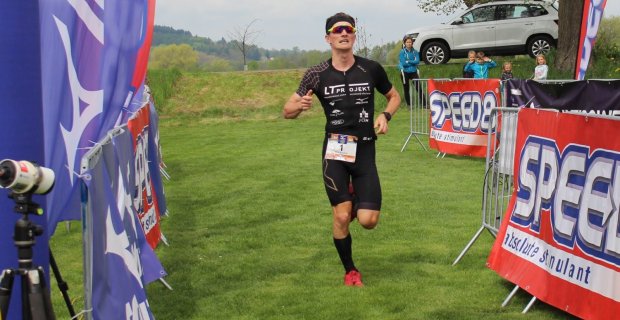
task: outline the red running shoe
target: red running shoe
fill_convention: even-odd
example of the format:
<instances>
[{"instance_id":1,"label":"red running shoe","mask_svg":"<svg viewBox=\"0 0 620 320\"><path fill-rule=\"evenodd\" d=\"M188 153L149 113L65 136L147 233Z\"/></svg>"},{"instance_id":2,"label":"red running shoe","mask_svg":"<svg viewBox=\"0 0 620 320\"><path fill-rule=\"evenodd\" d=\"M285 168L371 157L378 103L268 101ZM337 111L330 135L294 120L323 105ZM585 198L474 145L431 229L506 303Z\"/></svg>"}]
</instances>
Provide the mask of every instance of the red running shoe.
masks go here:
<instances>
[{"instance_id":1,"label":"red running shoe","mask_svg":"<svg viewBox=\"0 0 620 320\"><path fill-rule=\"evenodd\" d=\"M351 270L345 274L344 281L345 286L351 286L362 287L364 286L361 279L361 274L356 270Z\"/></svg>"}]
</instances>

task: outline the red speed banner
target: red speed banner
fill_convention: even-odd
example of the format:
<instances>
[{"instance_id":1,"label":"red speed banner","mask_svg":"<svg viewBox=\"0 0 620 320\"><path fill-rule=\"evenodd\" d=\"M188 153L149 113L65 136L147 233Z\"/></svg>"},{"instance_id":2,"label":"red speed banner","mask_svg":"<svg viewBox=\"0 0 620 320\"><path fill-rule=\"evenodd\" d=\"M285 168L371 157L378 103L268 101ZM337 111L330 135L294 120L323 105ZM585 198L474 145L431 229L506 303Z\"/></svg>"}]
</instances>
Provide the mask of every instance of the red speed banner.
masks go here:
<instances>
[{"instance_id":1,"label":"red speed banner","mask_svg":"<svg viewBox=\"0 0 620 320\"><path fill-rule=\"evenodd\" d=\"M490 117L491 108L498 107L500 103L499 90L500 79L482 79L480 80L429 80L428 88L429 92L430 118L431 123L429 137L429 144L431 148L443 153L479 157L485 157L489 130L495 131L495 125Z\"/></svg>"},{"instance_id":2,"label":"red speed banner","mask_svg":"<svg viewBox=\"0 0 620 320\"><path fill-rule=\"evenodd\" d=\"M487 263L488 267L541 300L580 318L611 319L620 314L620 236L619 228L620 188L620 127L617 120L551 111L524 108L519 111L514 167L514 184L515 188Z\"/></svg>"},{"instance_id":3,"label":"red speed banner","mask_svg":"<svg viewBox=\"0 0 620 320\"><path fill-rule=\"evenodd\" d=\"M135 183L136 193L133 202L146 237L147 241L153 249L156 247L161 237L160 224L160 215L157 196L153 183L148 162L150 158L148 145L149 141L150 111L148 105L144 105L127 123L133 138L135 159L134 163L136 174L136 179Z\"/></svg>"}]
</instances>

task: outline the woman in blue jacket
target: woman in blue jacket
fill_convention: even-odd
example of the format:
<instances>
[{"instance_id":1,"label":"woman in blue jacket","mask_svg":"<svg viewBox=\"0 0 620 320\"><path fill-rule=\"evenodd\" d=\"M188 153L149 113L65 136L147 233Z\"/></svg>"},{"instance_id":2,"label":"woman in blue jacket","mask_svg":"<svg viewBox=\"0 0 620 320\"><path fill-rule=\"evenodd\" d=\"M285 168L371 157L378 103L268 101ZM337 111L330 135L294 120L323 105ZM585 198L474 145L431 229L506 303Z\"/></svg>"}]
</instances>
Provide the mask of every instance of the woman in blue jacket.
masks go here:
<instances>
[{"instance_id":1,"label":"woman in blue jacket","mask_svg":"<svg viewBox=\"0 0 620 320\"><path fill-rule=\"evenodd\" d=\"M414 40L410 37L405 37L403 40L404 47L399 54L399 63L398 68L400 69L402 77L404 93L407 105L412 107L409 89L409 84L412 79L419 79L418 71L417 68L420 62L419 52L412 48ZM426 97L425 92L422 92L419 81L414 80L419 101L423 107L426 106Z\"/></svg>"}]
</instances>

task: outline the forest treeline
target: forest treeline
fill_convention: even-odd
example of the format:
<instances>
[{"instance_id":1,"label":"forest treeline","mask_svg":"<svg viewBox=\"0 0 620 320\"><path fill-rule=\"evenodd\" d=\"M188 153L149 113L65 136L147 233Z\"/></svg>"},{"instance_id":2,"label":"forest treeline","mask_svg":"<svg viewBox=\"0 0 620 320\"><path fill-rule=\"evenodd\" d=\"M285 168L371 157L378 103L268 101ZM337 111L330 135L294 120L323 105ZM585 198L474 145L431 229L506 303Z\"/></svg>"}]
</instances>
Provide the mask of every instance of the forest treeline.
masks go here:
<instances>
[{"instance_id":1,"label":"forest treeline","mask_svg":"<svg viewBox=\"0 0 620 320\"><path fill-rule=\"evenodd\" d=\"M227 40L222 37L218 40L197 36L188 31L165 26L155 25L150 62L150 68L176 68L180 70L228 71L243 70L243 57L236 40ZM290 49L272 50L261 48L256 45L251 45L246 47L246 57L249 70L267 70L310 67L330 57L330 50L302 50L296 47ZM380 46L368 47L359 47L359 43L364 43L358 39L358 47L356 47L356 54L374 59L384 64L395 64L400 46L398 42L387 43Z\"/></svg>"}]
</instances>

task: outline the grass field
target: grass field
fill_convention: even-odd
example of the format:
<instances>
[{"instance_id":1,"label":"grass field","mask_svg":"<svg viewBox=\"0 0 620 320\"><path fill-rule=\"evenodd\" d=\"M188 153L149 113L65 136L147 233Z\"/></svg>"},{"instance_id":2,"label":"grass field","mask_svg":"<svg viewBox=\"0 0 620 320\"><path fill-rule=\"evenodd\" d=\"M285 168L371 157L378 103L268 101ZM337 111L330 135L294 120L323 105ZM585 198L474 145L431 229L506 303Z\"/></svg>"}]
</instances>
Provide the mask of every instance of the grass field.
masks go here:
<instances>
[{"instance_id":1,"label":"grass field","mask_svg":"<svg viewBox=\"0 0 620 320\"><path fill-rule=\"evenodd\" d=\"M356 224L352 226L354 259L364 278L365 288L349 288L342 285L343 270L332 242L331 231L331 212L322 183L320 157L324 119L317 100L314 110L295 120L285 120L279 117L283 103L297 87L300 71L179 75L160 112L160 137L167 169L172 178L164 184L170 215L162 221L162 228L171 246L159 246L157 253L169 274L165 279L174 287L172 292L156 282L148 286L149 302L157 319L566 319L568 315L539 301L525 316L520 313L531 297L521 291L506 308L499 306L513 287L484 265L494 239L485 232L459 264L452 266L453 261L480 226L484 160L461 157L436 158L435 152L427 152L413 139L402 154L400 150L409 132L408 111L402 108L390 123L390 133L378 141L377 160L382 185L384 202L379 227L369 232ZM81 302L80 230L76 222L68 233L60 226L51 243L78 309ZM54 283L52 292L58 318L67 319L67 313ZM396 84L396 70L389 69L390 76Z\"/></svg>"}]
</instances>

